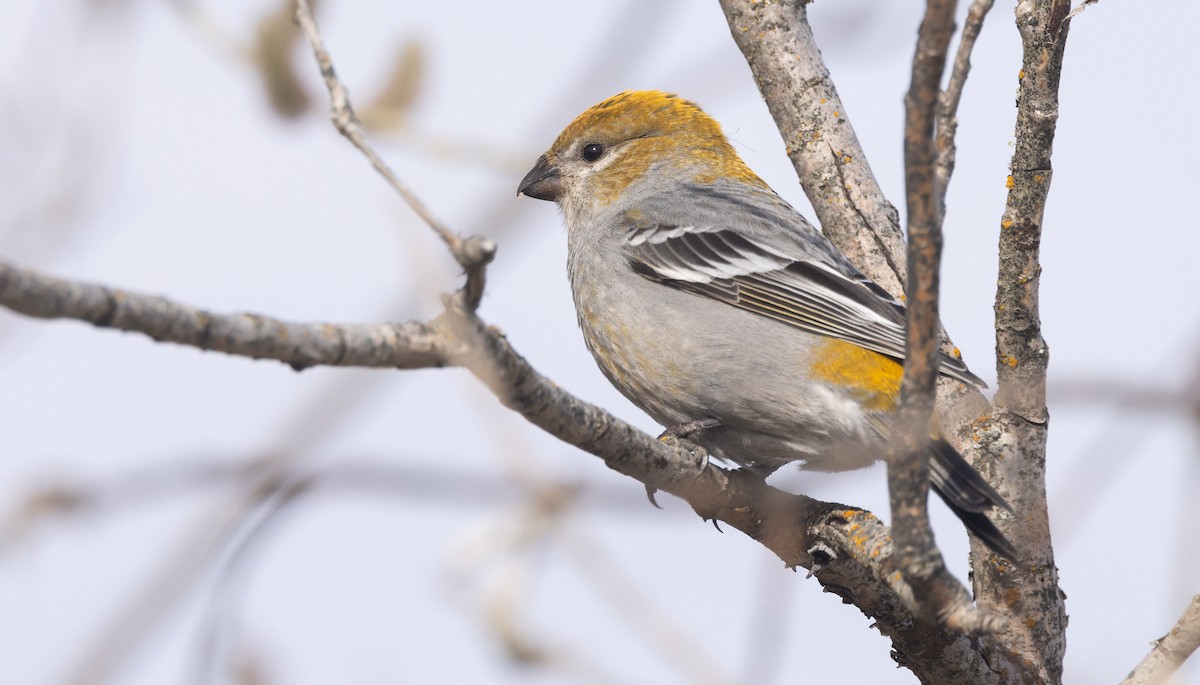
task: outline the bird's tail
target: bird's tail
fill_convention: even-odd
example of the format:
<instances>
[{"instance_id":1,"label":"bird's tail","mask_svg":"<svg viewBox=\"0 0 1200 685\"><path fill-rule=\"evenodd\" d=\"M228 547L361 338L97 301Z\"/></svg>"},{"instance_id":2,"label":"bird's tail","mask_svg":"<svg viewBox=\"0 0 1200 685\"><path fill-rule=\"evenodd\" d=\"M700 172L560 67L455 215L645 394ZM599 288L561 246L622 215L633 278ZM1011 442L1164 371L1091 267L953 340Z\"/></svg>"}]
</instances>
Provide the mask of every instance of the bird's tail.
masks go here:
<instances>
[{"instance_id":1,"label":"bird's tail","mask_svg":"<svg viewBox=\"0 0 1200 685\"><path fill-rule=\"evenodd\" d=\"M973 534L994 552L1011 561L1017 561L1016 551L1011 544L987 517L986 512L994 507L1012 510L1006 502L958 452L955 448L942 438L933 441L930 463L930 480L935 491Z\"/></svg>"}]
</instances>

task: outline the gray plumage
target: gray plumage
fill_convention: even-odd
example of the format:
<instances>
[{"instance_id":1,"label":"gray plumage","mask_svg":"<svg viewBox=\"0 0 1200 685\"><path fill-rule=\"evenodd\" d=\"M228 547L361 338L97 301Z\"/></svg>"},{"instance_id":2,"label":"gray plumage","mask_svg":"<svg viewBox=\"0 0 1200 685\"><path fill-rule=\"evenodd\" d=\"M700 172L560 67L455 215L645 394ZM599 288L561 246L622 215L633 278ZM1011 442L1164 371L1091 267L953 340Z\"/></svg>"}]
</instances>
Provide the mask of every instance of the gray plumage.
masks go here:
<instances>
[{"instance_id":1,"label":"gray plumage","mask_svg":"<svg viewBox=\"0 0 1200 685\"><path fill-rule=\"evenodd\" d=\"M559 203L568 229L568 272L583 338L603 373L623 394L667 428L705 419L717 422L688 436L717 457L767 474L792 461L823 472L856 469L882 458L898 393L904 349L904 307L856 269L823 235L744 166L712 120L688 102L660 93L624 93L594 107L573 122L525 178L518 192ZM984 513L1006 503L946 441L937 438L931 452L931 484L966 524L995 551L1013 559L1015 552ZM959 360L942 355L940 372L967 384L983 385Z\"/></svg>"}]
</instances>

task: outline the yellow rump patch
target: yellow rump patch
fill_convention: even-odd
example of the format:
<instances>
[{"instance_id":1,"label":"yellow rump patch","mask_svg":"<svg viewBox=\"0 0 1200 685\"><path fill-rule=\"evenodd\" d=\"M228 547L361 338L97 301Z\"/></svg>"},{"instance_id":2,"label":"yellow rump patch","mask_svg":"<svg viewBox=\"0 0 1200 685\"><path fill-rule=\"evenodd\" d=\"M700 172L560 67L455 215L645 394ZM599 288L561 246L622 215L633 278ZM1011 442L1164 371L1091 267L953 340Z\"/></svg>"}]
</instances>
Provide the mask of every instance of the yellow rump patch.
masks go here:
<instances>
[{"instance_id":1,"label":"yellow rump patch","mask_svg":"<svg viewBox=\"0 0 1200 685\"><path fill-rule=\"evenodd\" d=\"M894 410L898 401L903 372L902 364L891 358L844 341L830 339L820 344L814 351L809 369L813 378L844 389L867 410L888 412Z\"/></svg>"}]
</instances>

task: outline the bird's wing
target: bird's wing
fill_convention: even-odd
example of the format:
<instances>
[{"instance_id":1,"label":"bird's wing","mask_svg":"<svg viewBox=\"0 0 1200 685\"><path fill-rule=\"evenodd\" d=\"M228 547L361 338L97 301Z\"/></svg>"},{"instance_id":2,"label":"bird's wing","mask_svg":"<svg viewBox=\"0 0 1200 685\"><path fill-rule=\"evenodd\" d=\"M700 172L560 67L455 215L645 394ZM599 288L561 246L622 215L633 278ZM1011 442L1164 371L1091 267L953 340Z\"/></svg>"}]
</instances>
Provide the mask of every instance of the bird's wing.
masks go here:
<instances>
[{"instance_id":1,"label":"bird's wing","mask_svg":"<svg viewBox=\"0 0 1200 685\"><path fill-rule=\"evenodd\" d=\"M848 264L828 263L821 250L789 248L786 240L768 241L749 232L718 225L671 225L646 221L645 215L623 223L626 234L625 254L631 267L642 276L682 290L705 296L812 333L849 342L901 361L905 357L904 306ZM984 385L960 360L942 355L940 372L974 386Z\"/></svg>"}]
</instances>

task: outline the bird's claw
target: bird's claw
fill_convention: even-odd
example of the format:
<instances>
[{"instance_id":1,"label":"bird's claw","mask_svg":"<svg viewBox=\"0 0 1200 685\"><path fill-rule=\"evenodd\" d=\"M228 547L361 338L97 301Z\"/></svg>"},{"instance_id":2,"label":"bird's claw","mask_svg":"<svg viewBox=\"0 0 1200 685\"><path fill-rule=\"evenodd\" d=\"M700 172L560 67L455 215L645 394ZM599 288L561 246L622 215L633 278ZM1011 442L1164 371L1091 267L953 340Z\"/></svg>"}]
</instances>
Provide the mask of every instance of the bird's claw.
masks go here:
<instances>
[{"instance_id":1,"label":"bird's claw","mask_svg":"<svg viewBox=\"0 0 1200 685\"><path fill-rule=\"evenodd\" d=\"M647 485L645 487L647 497L650 503L656 508L660 509L664 508L657 503L655 496L656 491L657 493L657 488Z\"/></svg>"},{"instance_id":2,"label":"bird's claw","mask_svg":"<svg viewBox=\"0 0 1200 685\"><path fill-rule=\"evenodd\" d=\"M659 439L669 438L684 439L697 432L706 429L717 427L721 425L720 421L712 418L706 418L687 422L669 427L659 436Z\"/></svg>"}]
</instances>

